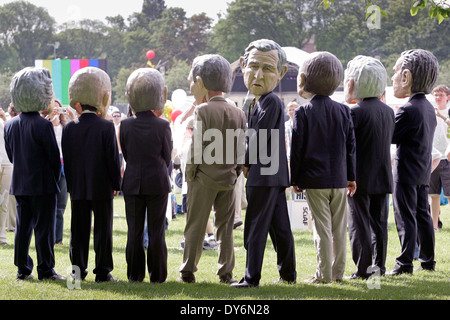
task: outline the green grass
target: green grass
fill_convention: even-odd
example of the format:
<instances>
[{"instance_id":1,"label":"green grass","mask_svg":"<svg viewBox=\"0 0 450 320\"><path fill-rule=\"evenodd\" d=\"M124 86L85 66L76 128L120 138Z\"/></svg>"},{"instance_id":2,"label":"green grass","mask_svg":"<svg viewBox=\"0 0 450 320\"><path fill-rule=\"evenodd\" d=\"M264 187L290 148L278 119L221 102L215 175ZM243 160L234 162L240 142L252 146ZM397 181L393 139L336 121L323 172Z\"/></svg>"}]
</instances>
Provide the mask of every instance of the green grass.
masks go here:
<instances>
[{"instance_id":1,"label":"green grass","mask_svg":"<svg viewBox=\"0 0 450 320\"><path fill-rule=\"evenodd\" d=\"M323 285L307 284L302 281L313 277L316 266L316 257L311 231L294 231L297 267L297 284L293 285L274 283L279 277L276 265L276 256L269 238L267 243L260 287L246 290L241 290L219 283L216 273L217 250L204 250L196 274L197 283L193 284L180 283L176 281L179 275L178 269L182 261L182 250L180 246L185 223L184 216L179 216L170 222L166 235L168 250L168 275L167 282L162 284L151 284L147 275L143 283L131 283L127 282L125 253L127 229L123 197L117 197L113 206L118 217L114 218L114 265L113 276L121 281L114 283L95 283L93 272L95 255L91 244L88 269L89 273L85 281L81 282L81 289L69 289L64 281L37 281L37 271L33 271L34 279L29 281L15 281L17 270L13 262L13 233L8 232L9 247L0 247L0 299L5 300L182 300L299 300L450 300L450 254L448 250L450 242L450 206L442 206L441 220L444 226L436 235L436 272L416 272L412 275L403 275L395 277L382 277L378 279L379 289L371 288L366 281L361 280L345 281L341 284L335 283ZM70 202L65 217L64 245L55 245L56 264L55 271L66 276L70 270L68 248L70 229ZM387 265L388 272L392 269L400 249L399 242L391 208L389 223L389 235ZM239 228L234 232L235 242L236 266L234 270L235 278L240 279L244 274L246 252L243 246L243 229ZM348 248L347 258L346 275L351 275L355 268ZM30 249L30 254L36 265L37 261L33 237ZM415 261L415 267L419 267L419 262ZM377 286L376 282L370 284Z\"/></svg>"}]
</instances>

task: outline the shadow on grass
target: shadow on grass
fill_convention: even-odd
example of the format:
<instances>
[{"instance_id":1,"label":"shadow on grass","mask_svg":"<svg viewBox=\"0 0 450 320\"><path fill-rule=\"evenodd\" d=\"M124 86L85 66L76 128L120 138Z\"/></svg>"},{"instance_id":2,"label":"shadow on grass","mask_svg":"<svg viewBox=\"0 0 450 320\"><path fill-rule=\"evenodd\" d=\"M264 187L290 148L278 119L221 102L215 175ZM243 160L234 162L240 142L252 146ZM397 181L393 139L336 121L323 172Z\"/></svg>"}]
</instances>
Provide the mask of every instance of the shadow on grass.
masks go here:
<instances>
[{"instance_id":1,"label":"shadow on grass","mask_svg":"<svg viewBox=\"0 0 450 320\"><path fill-rule=\"evenodd\" d=\"M262 283L258 288L240 289L234 288L226 284L199 281L193 284L182 283L172 280L162 283L149 283L147 278L142 283L130 282L123 280L111 283L97 283L87 280L80 282L80 289L72 289L73 295L82 296L89 300L89 292L102 291L108 291L112 293L120 293L119 300L175 300L179 301L200 300L326 300L390 300L394 297L398 300L437 300L435 299L446 300L450 299L450 293L446 279L449 273L443 272L437 272L432 274L411 276L405 275L394 277L383 277L379 278L378 288L376 282L369 282L362 280L345 280L341 283L323 284L313 284L300 282L296 284L275 284ZM67 284L64 280L56 282L60 287L67 288Z\"/></svg>"}]
</instances>

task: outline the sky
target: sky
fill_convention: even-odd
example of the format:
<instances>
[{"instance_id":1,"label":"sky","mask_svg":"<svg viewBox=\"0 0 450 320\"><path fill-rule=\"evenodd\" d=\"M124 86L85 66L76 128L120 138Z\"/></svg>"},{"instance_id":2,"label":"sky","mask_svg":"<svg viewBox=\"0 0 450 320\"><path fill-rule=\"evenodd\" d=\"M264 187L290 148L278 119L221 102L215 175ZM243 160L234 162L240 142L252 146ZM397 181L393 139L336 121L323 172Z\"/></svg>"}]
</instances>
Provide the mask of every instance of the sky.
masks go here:
<instances>
[{"instance_id":1,"label":"sky","mask_svg":"<svg viewBox=\"0 0 450 320\"><path fill-rule=\"evenodd\" d=\"M75 0L25 0L37 6L46 8L51 16L55 19L58 24L73 20L77 21L83 19L96 19L105 21L105 17L110 16L122 15L126 20L133 12L140 12L142 8L143 0ZM204 12L215 21L217 21L217 13L225 14L228 6L227 2L232 2L232 0L165 0L167 8L174 7L181 7L186 11L187 17ZM14 0L0 0L0 6L10 2L14 2Z\"/></svg>"}]
</instances>

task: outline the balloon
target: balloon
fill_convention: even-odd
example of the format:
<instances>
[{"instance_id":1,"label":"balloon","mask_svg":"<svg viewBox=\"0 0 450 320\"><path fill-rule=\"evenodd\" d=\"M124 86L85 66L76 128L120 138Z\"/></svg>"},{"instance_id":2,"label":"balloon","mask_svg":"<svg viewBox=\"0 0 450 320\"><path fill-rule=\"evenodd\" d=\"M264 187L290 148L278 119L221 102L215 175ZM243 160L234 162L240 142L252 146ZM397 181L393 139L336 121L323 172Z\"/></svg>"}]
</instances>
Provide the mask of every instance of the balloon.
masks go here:
<instances>
[{"instance_id":1,"label":"balloon","mask_svg":"<svg viewBox=\"0 0 450 320\"><path fill-rule=\"evenodd\" d=\"M173 103L169 100L168 99L165 105L164 112L165 113L163 113L167 120L170 121L171 121L171 116L172 112L174 109Z\"/></svg>"},{"instance_id":2,"label":"balloon","mask_svg":"<svg viewBox=\"0 0 450 320\"><path fill-rule=\"evenodd\" d=\"M153 59L155 56L155 52L153 50L149 50L146 55L149 60Z\"/></svg>"},{"instance_id":3,"label":"balloon","mask_svg":"<svg viewBox=\"0 0 450 320\"><path fill-rule=\"evenodd\" d=\"M182 109L186 100L187 96L186 92L182 89L176 89L172 94L172 101L176 109Z\"/></svg>"},{"instance_id":4,"label":"balloon","mask_svg":"<svg viewBox=\"0 0 450 320\"><path fill-rule=\"evenodd\" d=\"M172 110L171 117L172 122L175 122L176 118L183 113L182 112L181 110L174 110L173 112Z\"/></svg>"}]
</instances>

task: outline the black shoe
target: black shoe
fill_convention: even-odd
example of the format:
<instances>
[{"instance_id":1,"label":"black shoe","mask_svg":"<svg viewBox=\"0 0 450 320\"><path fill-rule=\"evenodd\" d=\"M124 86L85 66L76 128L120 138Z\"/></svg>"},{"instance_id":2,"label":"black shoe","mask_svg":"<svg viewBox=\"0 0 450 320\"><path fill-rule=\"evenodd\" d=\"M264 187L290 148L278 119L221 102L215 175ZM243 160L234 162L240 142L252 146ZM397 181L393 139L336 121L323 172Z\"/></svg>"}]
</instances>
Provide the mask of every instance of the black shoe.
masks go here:
<instances>
[{"instance_id":1,"label":"black shoe","mask_svg":"<svg viewBox=\"0 0 450 320\"><path fill-rule=\"evenodd\" d=\"M18 281L23 280L31 280L33 277L33 275L29 274L27 275L19 273L18 273L16 277L17 282Z\"/></svg>"},{"instance_id":2,"label":"black shoe","mask_svg":"<svg viewBox=\"0 0 450 320\"><path fill-rule=\"evenodd\" d=\"M68 279L64 276L57 274L53 274L49 276L44 276L40 278L39 277L39 281L46 280L64 280Z\"/></svg>"},{"instance_id":3,"label":"black shoe","mask_svg":"<svg viewBox=\"0 0 450 320\"><path fill-rule=\"evenodd\" d=\"M107 275L96 275L95 280L96 283L107 282L118 282L118 280L113 277L109 272Z\"/></svg>"},{"instance_id":4,"label":"black shoe","mask_svg":"<svg viewBox=\"0 0 450 320\"><path fill-rule=\"evenodd\" d=\"M275 283L282 284L296 284L296 280L294 279L295 280L290 280L284 279L280 277L276 282L275 280Z\"/></svg>"},{"instance_id":5,"label":"black shoe","mask_svg":"<svg viewBox=\"0 0 450 320\"><path fill-rule=\"evenodd\" d=\"M425 267L421 265L422 266L420 266L413 271L434 271L436 270L432 267L433 268Z\"/></svg>"},{"instance_id":6,"label":"black shoe","mask_svg":"<svg viewBox=\"0 0 450 320\"><path fill-rule=\"evenodd\" d=\"M258 284L253 284L249 283L243 278L241 281L231 284L232 287L237 288L250 288L257 287L260 285Z\"/></svg>"},{"instance_id":7,"label":"black shoe","mask_svg":"<svg viewBox=\"0 0 450 320\"><path fill-rule=\"evenodd\" d=\"M354 280L359 279L366 280L370 277L367 275L361 275L356 272L355 272L350 276L344 277L345 280Z\"/></svg>"},{"instance_id":8,"label":"black shoe","mask_svg":"<svg viewBox=\"0 0 450 320\"><path fill-rule=\"evenodd\" d=\"M393 270L387 273L386 274L386 275L391 276L397 276L403 274L413 274L413 272L412 268L406 268L400 267L397 265L395 265Z\"/></svg>"},{"instance_id":9,"label":"black shoe","mask_svg":"<svg viewBox=\"0 0 450 320\"><path fill-rule=\"evenodd\" d=\"M241 221L237 221L239 222L234 223L233 229L235 229L242 225L244 223Z\"/></svg>"},{"instance_id":10,"label":"black shoe","mask_svg":"<svg viewBox=\"0 0 450 320\"><path fill-rule=\"evenodd\" d=\"M178 282L193 283L195 283L195 278L194 274L189 272L190 273L182 273L180 277L178 278L177 279Z\"/></svg>"}]
</instances>

